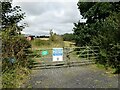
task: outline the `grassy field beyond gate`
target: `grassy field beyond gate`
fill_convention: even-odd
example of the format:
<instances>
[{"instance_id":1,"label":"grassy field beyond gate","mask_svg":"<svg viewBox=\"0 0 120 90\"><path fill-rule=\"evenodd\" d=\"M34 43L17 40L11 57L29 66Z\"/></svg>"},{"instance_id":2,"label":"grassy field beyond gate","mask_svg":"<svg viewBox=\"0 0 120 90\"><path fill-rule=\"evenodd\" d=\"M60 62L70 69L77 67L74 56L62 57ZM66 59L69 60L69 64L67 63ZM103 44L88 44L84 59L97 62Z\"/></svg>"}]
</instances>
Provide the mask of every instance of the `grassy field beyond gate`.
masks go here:
<instances>
[{"instance_id":1,"label":"grassy field beyond gate","mask_svg":"<svg viewBox=\"0 0 120 90\"><path fill-rule=\"evenodd\" d=\"M51 48L64 47L71 47L69 46L74 47L75 47L75 45L71 45L73 46L70 45L75 43L73 42L60 40L55 41L45 40L37 39L35 39L31 41L32 47L32 49L45 48Z\"/></svg>"}]
</instances>

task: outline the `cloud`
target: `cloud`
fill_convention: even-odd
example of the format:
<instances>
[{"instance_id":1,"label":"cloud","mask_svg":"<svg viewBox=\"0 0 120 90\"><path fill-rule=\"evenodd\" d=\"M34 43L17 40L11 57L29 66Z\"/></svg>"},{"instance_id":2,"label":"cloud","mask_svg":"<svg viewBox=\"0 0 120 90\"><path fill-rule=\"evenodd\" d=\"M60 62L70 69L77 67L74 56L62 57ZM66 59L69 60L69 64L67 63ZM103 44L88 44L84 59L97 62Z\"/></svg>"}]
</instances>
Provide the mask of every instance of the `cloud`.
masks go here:
<instances>
[{"instance_id":1,"label":"cloud","mask_svg":"<svg viewBox=\"0 0 120 90\"><path fill-rule=\"evenodd\" d=\"M74 26L73 23L75 23L79 21L79 20L86 21L81 19L83 17L80 14L79 10L76 8L78 8L77 6L77 0L76 1L76 2L46 2L48 1L44 2L15 2L14 1L13 6L18 5L20 5L23 11L25 11L26 14L26 18L20 23L28 23L28 26L30 26L26 28L22 31L28 34L39 35L48 35L51 28L54 32L58 34L71 33L72 33L72 30Z\"/></svg>"}]
</instances>

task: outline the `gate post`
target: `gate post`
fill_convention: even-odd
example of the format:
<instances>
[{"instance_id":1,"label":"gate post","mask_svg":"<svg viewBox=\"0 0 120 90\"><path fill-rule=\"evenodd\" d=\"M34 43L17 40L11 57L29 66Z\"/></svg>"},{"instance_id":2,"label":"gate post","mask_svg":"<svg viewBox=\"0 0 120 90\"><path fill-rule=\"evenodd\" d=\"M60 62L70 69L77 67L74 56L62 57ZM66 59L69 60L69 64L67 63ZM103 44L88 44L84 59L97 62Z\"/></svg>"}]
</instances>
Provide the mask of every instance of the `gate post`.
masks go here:
<instances>
[{"instance_id":1,"label":"gate post","mask_svg":"<svg viewBox=\"0 0 120 90\"><path fill-rule=\"evenodd\" d=\"M69 54L70 51L68 47L67 50L67 55L66 53L67 61L66 59L68 67L70 67L70 52Z\"/></svg>"},{"instance_id":2,"label":"gate post","mask_svg":"<svg viewBox=\"0 0 120 90\"><path fill-rule=\"evenodd\" d=\"M70 66L70 56L68 52L66 56L67 58L67 64L69 68Z\"/></svg>"}]
</instances>

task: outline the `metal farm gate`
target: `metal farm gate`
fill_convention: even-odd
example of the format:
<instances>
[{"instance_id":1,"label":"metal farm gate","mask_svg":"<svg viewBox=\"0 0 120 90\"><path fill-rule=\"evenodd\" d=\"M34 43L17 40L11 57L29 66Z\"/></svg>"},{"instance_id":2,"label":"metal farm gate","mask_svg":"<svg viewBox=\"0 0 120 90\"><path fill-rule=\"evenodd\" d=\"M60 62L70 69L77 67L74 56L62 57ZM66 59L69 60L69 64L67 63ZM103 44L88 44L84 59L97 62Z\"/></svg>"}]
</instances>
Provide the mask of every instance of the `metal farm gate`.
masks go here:
<instances>
[{"instance_id":1,"label":"metal farm gate","mask_svg":"<svg viewBox=\"0 0 120 90\"><path fill-rule=\"evenodd\" d=\"M36 62L34 62L34 66L33 69L45 69L54 68L67 67L78 66L91 64L95 63L95 61L98 57L99 47L97 46L85 46L83 47L64 47L63 50L63 61L53 61L53 48L48 48L42 49L44 48L39 49L35 49L31 50L33 51L33 55L32 59Z\"/></svg>"}]
</instances>

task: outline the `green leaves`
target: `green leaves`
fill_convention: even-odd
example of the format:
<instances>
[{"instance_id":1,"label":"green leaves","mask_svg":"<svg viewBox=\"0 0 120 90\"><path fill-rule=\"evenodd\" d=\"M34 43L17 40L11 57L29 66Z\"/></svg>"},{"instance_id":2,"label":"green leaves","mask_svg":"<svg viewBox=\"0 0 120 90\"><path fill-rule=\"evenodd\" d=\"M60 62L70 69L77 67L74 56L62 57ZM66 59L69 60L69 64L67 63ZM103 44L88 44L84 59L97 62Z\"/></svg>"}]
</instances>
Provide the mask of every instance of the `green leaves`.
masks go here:
<instances>
[{"instance_id":1,"label":"green leaves","mask_svg":"<svg viewBox=\"0 0 120 90\"><path fill-rule=\"evenodd\" d=\"M120 6L119 2L114 3L110 2L78 2L78 8L80 12L83 17L83 18L87 18L87 19L86 23L81 23L79 22L74 24L75 27L73 28L75 37L76 44L79 46L90 45L96 45L100 46L100 52L99 61L100 61L105 65L107 61L107 65L111 66L111 65L118 68L117 65L118 58L112 57L111 57L113 52L120 52L117 49L111 50L111 44L114 45L116 45L116 43L120 43L120 14L119 12ZM117 53L114 54L118 55Z\"/></svg>"},{"instance_id":2,"label":"green leaves","mask_svg":"<svg viewBox=\"0 0 120 90\"><path fill-rule=\"evenodd\" d=\"M17 7L12 8L12 6L10 2L2 2L2 13L1 11L2 17L2 32L1 30L2 38L2 55L3 59L7 58L8 59L11 57L15 57L16 59L16 60L15 64L19 66L19 65L25 67L27 67L28 63L29 65L28 59L26 55L27 52L29 47L30 48L31 47L30 43L27 41L25 37L21 36L20 37L20 32L23 28L25 26L18 26L18 22L20 22L24 17L24 13L21 12L20 6L15 6ZM5 59L3 62L3 70L7 68L7 67L11 67L13 66L9 66L9 64ZM23 50L26 49L27 51L25 51Z\"/></svg>"},{"instance_id":3,"label":"green leaves","mask_svg":"<svg viewBox=\"0 0 120 90\"><path fill-rule=\"evenodd\" d=\"M2 81L3 88L17 88L24 82L20 82L25 78L26 78L26 75L28 75L28 68L31 68L33 63L32 60L30 60L26 54L30 53L29 49L31 46L31 44L27 41L25 37L21 36L20 33L24 27L25 26L18 26L18 24L23 18L24 20L24 13L21 12L20 6L15 6L17 7L12 8L12 6L10 2L2 2L2 10L1 15L2 13L2 18L1 23L2 21L2 27L0 35L1 33L2 35L2 75L3 83ZM25 71L24 68L27 68Z\"/></svg>"},{"instance_id":4,"label":"green leaves","mask_svg":"<svg viewBox=\"0 0 120 90\"><path fill-rule=\"evenodd\" d=\"M62 36L64 41L73 41L74 39L74 35L72 34L67 33L63 35Z\"/></svg>"},{"instance_id":5,"label":"green leaves","mask_svg":"<svg viewBox=\"0 0 120 90\"><path fill-rule=\"evenodd\" d=\"M17 7L12 8L12 6L10 2L4 2L0 3L2 4L2 13L1 11L2 19L2 28L5 28L15 24L17 26L18 26L17 23L21 21L23 19L24 19L25 16L23 15L26 13L21 12L20 6L15 6Z\"/></svg>"}]
</instances>

